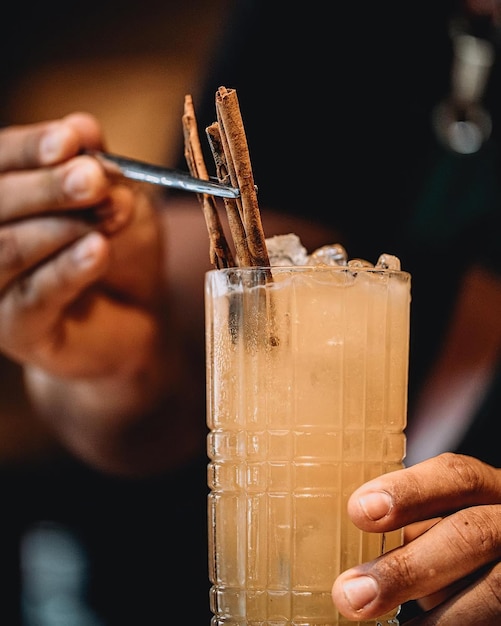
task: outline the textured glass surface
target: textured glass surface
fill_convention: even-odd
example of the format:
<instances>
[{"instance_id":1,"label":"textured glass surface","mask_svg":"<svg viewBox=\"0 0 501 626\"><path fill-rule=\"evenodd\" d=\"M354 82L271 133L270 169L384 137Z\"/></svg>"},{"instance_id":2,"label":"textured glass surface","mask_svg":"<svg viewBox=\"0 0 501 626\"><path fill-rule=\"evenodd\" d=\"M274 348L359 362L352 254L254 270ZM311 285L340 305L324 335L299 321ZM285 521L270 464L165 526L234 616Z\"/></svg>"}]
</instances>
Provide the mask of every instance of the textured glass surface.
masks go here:
<instances>
[{"instance_id":1,"label":"textured glass surface","mask_svg":"<svg viewBox=\"0 0 501 626\"><path fill-rule=\"evenodd\" d=\"M354 626L336 612L330 595L333 581L341 571L382 554L383 535L361 533L346 517L347 498L357 486L379 474L402 467L405 450L410 283L409 274L392 270L315 268L274 268L272 281L262 270L215 270L207 275L206 288L208 413L209 553L213 626ZM400 545L401 531L384 536L384 550ZM362 624L399 624L394 613Z\"/></svg>"}]
</instances>

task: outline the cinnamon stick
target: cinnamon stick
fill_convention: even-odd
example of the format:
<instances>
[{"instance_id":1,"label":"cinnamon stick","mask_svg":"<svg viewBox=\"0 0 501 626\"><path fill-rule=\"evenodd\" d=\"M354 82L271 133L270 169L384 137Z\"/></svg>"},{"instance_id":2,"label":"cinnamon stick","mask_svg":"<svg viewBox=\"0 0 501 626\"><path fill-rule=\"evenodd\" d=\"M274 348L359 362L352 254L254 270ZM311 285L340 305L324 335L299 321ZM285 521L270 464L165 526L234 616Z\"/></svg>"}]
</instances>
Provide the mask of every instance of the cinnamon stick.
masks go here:
<instances>
[{"instance_id":1,"label":"cinnamon stick","mask_svg":"<svg viewBox=\"0 0 501 626\"><path fill-rule=\"evenodd\" d=\"M240 197L236 201L245 232L247 245L250 256L251 265L264 266L269 266L269 259L261 219L246 136L236 91L222 86L216 93L216 113L229 176L232 185L240 189Z\"/></svg>"},{"instance_id":2,"label":"cinnamon stick","mask_svg":"<svg viewBox=\"0 0 501 626\"><path fill-rule=\"evenodd\" d=\"M246 266L257 266L266 268L262 274L263 282L273 281L273 277L269 267L269 260L257 197L245 131L235 90L220 87L216 93L216 107L217 121L207 128L206 132L216 165L217 174L220 181L227 184L229 182L240 190L240 197L234 200L225 198L228 220L240 264ZM269 322L269 335L268 340L271 346L276 346L279 342L275 330L275 321L273 295L268 289L260 293L265 299L264 304Z\"/></svg>"},{"instance_id":3,"label":"cinnamon stick","mask_svg":"<svg viewBox=\"0 0 501 626\"><path fill-rule=\"evenodd\" d=\"M210 262L218 269L235 266L235 261L224 232L218 212L214 197L207 194L197 194L204 215L209 236L209 252ZM184 101L184 113L182 117L184 144L184 154L190 173L197 178L208 180L209 176L205 163L198 133L197 124L192 97L188 93Z\"/></svg>"},{"instance_id":4,"label":"cinnamon stick","mask_svg":"<svg viewBox=\"0 0 501 626\"><path fill-rule=\"evenodd\" d=\"M230 199L224 198L224 203L228 219L228 222L236 253L239 265L248 266L252 265L252 260L247 242L245 228L241 217L241 213L236 199ZM206 128L206 133L216 166L216 174L220 182L224 184L228 183L230 179L228 171L228 165L222 144L222 138L220 132L218 123L215 122Z\"/></svg>"}]
</instances>

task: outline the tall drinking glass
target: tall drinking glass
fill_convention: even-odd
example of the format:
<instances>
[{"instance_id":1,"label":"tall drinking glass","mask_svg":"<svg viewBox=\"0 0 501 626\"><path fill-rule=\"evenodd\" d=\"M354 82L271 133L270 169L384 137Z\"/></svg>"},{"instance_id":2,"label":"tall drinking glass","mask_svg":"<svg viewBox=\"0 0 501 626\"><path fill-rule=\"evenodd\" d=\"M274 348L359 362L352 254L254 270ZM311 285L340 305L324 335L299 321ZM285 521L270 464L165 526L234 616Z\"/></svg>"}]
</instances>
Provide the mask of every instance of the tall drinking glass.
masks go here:
<instances>
[{"instance_id":1,"label":"tall drinking glass","mask_svg":"<svg viewBox=\"0 0 501 626\"><path fill-rule=\"evenodd\" d=\"M346 513L347 499L356 487L379 474L401 468L405 454L410 296L410 274L391 269L316 266L307 267L239 268L209 271L206 277L206 330L208 402L209 568L211 583L212 626L354 626L337 612L331 600L332 583L340 572L401 544L401 531L383 535L362 533L349 520ZM397 609L390 614L358 624L398 625Z\"/></svg>"}]
</instances>

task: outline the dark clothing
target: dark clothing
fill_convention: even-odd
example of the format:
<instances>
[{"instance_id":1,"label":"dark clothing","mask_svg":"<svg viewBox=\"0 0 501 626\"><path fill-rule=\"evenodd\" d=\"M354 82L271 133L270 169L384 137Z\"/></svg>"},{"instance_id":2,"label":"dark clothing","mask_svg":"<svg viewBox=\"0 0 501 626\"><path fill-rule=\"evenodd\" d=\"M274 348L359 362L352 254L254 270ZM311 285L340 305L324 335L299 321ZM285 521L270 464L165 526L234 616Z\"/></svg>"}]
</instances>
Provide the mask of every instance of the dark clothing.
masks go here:
<instances>
[{"instance_id":1,"label":"dark clothing","mask_svg":"<svg viewBox=\"0 0 501 626\"><path fill-rule=\"evenodd\" d=\"M132 480L106 476L64 455L48 462L1 471L0 476L2 498L1 567L7 569L3 581L2 622L7 625L68 626L133 626L176 623L209 624L206 506L206 457L200 458L168 475L152 479ZM17 570L19 542L22 548L24 572ZM25 621L30 614L37 617ZM21 607L15 600L20 598Z\"/></svg>"}]
</instances>

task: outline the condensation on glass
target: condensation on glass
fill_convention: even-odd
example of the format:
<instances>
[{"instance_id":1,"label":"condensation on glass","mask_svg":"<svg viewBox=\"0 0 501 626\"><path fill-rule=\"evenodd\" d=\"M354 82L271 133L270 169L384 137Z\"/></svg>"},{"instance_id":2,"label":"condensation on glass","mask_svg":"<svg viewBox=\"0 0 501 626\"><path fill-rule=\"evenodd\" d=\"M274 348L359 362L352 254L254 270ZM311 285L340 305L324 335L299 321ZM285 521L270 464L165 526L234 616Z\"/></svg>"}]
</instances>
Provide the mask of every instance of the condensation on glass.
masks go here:
<instances>
[{"instance_id":1,"label":"condensation on glass","mask_svg":"<svg viewBox=\"0 0 501 626\"><path fill-rule=\"evenodd\" d=\"M401 544L401 531L384 535L361 533L346 517L347 498L358 485L382 473L401 468L405 454L409 330L410 276L406 272L371 268L297 267L293 268L213 270L206 276L206 327L208 426L208 465L209 573L212 584L210 599L214 626L354 626L335 611L330 594L333 581L341 571ZM361 624L398 625L398 608L390 614Z\"/></svg>"}]
</instances>

